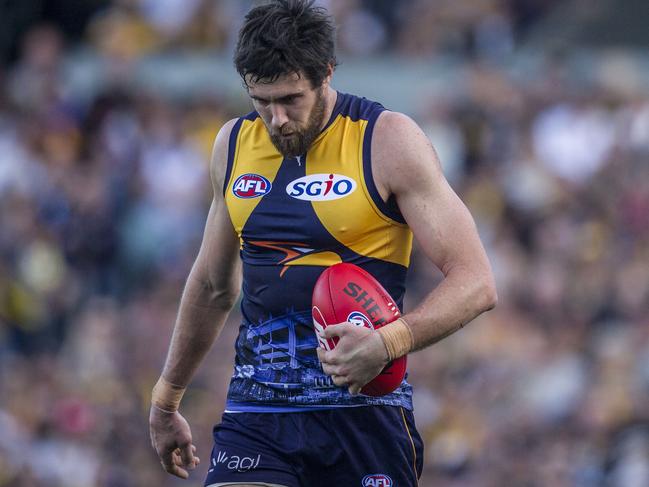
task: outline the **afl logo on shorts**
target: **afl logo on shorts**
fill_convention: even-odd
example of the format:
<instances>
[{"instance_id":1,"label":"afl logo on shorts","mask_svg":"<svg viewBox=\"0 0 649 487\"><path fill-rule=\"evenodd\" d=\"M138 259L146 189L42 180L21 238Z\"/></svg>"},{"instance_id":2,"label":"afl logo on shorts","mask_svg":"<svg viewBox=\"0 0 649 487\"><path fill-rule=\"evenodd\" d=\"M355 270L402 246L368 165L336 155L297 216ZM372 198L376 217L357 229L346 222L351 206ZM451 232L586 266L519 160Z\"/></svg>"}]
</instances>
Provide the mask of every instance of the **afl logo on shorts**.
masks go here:
<instances>
[{"instance_id":1,"label":"afl logo on shorts","mask_svg":"<svg viewBox=\"0 0 649 487\"><path fill-rule=\"evenodd\" d=\"M393 485L392 479L388 476L384 474L372 474L370 475L366 475L362 480L362 487L392 487Z\"/></svg>"},{"instance_id":2,"label":"afl logo on shorts","mask_svg":"<svg viewBox=\"0 0 649 487\"><path fill-rule=\"evenodd\" d=\"M370 329L375 329L371 322L363 313L357 311L353 311L355 312L350 313L347 319L347 321L357 326L363 326Z\"/></svg>"},{"instance_id":3,"label":"afl logo on shorts","mask_svg":"<svg viewBox=\"0 0 649 487\"><path fill-rule=\"evenodd\" d=\"M272 187L272 186L269 180L262 176L257 174L248 173L240 176L236 179L232 188L232 191L235 196L239 198L246 199L261 197L269 193Z\"/></svg>"},{"instance_id":4,"label":"afl logo on shorts","mask_svg":"<svg viewBox=\"0 0 649 487\"><path fill-rule=\"evenodd\" d=\"M299 178L289 183L286 188L287 195L297 199L309 201L328 201L342 198L352 193L356 189L357 185L356 181L343 175L333 174L314 174Z\"/></svg>"}]
</instances>

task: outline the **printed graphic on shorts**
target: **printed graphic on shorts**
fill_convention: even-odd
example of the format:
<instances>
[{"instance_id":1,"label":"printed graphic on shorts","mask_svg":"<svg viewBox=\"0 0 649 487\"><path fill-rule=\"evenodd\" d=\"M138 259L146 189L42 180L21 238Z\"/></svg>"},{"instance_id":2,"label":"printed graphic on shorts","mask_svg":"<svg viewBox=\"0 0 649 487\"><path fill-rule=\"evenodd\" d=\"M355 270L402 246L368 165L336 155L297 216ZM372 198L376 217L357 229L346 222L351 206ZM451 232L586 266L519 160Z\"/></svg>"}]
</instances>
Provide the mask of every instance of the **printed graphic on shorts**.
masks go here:
<instances>
[{"instance_id":1,"label":"printed graphic on shorts","mask_svg":"<svg viewBox=\"0 0 649 487\"><path fill-rule=\"evenodd\" d=\"M393 485L392 479L388 476L384 474L371 474L365 476L362 480L361 487L392 487Z\"/></svg>"},{"instance_id":2,"label":"printed graphic on shorts","mask_svg":"<svg viewBox=\"0 0 649 487\"><path fill-rule=\"evenodd\" d=\"M259 465L261 458L261 453L254 457L248 456L231 455L226 451L219 450L216 456L211 458L212 468L208 470L208 473L212 472L217 466L222 465L228 470L239 472L241 473L256 469Z\"/></svg>"}]
</instances>

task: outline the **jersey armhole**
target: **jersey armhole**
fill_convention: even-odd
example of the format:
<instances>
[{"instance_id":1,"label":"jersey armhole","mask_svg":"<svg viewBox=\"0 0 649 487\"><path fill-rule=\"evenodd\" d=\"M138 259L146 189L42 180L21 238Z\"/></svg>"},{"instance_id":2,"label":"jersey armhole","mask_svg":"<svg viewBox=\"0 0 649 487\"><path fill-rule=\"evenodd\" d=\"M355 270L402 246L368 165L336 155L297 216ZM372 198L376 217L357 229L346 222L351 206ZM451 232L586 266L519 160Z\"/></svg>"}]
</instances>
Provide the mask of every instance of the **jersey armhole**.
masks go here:
<instances>
[{"instance_id":1,"label":"jersey armhole","mask_svg":"<svg viewBox=\"0 0 649 487\"><path fill-rule=\"evenodd\" d=\"M237 120L233 126L229 136L228 149L227 161L226 166L226 170L222 190L225 198L226 193L230 180L232 172L234 165L234 161L236 153L237 141L238 135L244 118L242 117Z\"/></svg>"},{"instance_id":2,"label":"jersey armhole","mask_svg":"<svg viewBox=\"0 0 649 487\"><path fill-rule=\"evenodd\" d=\"M399 209L394 195L390 196L387 201L383 201L374 181L372 170L371 151L371 145L373 132L377 119L384 109L375 109L369 116L363 139L362 159L363 171L363 177L370 196L378 210L385 216L401 224L407 224Z\"/></svg>"}]
</instances>

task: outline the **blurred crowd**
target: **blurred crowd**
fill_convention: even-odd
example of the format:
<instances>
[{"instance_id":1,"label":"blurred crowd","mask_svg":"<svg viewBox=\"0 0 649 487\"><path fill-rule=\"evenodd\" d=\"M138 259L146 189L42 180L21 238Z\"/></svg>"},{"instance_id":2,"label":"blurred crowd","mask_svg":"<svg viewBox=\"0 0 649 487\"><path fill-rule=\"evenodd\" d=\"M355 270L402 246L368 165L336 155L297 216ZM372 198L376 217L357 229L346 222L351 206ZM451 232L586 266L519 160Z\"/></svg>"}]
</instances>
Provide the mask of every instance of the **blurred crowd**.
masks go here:
<instances>
[{"instance_id":1,"label":"blurred crowd","mask_svg":"<svg viewBox=\"0 0 649 487\"><path fill-rule=\"evenodd\" d=\"M465 76L446 96L422 100L420 111L412 114L433 141L451 183L471 209L493 265L501 298L498 307L450 338L409 358L410 381L415 385L416 419L426 445L425 471L420 486L649 486L649 90L627 68L602 73L598 79L575 81L560 59L548 60L543 78L522 82L488 61L515 46L517 34L544 2L434 2L346 2L330 0L325 3L341 22L341 49L354 54L380 53L395 45L410 56L452 52L466 60ZM87 100L68 90L61 75L67 49L61 33L52 27L36 27L24 37L17 61L0 72L0 487L127 487L183 485L163 472L149 443L147 420L150 392L164 360L183 283L198 247L211 195L207 163L214 135L225 121L249 110L217 95L191 94L179 99L113 82ZM246 11L251 2L151 1L118 1L90 21L86 42L101 56L123 59L182 41L229 50L234 34L231 20ZM203 461L192 485L199 485L206 471L211 445L211 427L219 418L228 382L239 313L235 309L224 332L187 393L183 406ZM441 276L415 248L405 310L412 309ZM424 25L441 25L466 29L429 29ZM354 40L361 27L373 35Z\"/></svg>"},{"instance_id":2,"label":"blurred crowd","mask_svg":"<svg viewBox=\"0 0 649 487\"><path fill-rule=\"evenodd\" d=\"M504 55L549 11L560 2L556 0L474 0L468 4L450 0L317 0L318 4L328 9L337 20L339 33L338 46L341 52L362 55L383 54L389 50L408 55L460 54L465 55ZM18 33L19 25L25 24L30 15L48 14L63 26L68 34L78 36L79 32L85 32L84 40L106 55L123 59L130 59L156 52L181 49L213 51L233 47L241 20L250 7L266 0L89 0L81 4L72 0L53 0L39 7L36 1L2 6L4 18L0 18L0 59L6 47L1 44L13 42L6 36ZM586 12L578 10L578 15L588 16ZM77 11L77 17L69 15L70 11Z\"/></svg>"}]
</instances>

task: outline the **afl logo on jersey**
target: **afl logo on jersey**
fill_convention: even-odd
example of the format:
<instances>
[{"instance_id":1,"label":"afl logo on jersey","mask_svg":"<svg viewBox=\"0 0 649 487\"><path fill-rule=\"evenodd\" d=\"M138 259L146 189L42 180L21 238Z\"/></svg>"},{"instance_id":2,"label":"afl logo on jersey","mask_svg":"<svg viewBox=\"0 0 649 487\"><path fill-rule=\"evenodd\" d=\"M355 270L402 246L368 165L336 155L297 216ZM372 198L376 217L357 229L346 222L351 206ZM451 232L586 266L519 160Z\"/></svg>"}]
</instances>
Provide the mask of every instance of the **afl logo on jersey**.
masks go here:
<instances>
[{"instance_id":1,"label":"afl logo on jersey","mask_svg":"<svg viewBox=\"0 0 649 487\"><path fill-rule=\"evenodd\" d=\"M297 199L309 201L328 201L342 198L352 193L356 189L357 185L356 181L348 177L337 174L314 174L299 178L289 183L286 188L287 195Z\"/></svg>"},{"instance_id":2,"label":"afl logo on jersey","mask_svg":"<svg viewBox=\"0 0 649 487\"><path fill-rule=\"evenodd\" d=\"M246 199L261 197L269 193L272 187L272 186L269 180L262 176L257 174L248 173L240 176L236 179L231 190L236 197Z\"/></svg>"},{"instance_id":3,"label":"afl logo on jersey","mask_svg":"<svg viewBox=\"0 0 649 487\"><path fill-rule=\"evenodd\" d=\"M388 476L384 474L374 474L370 475L366 475L362 480L362 487L392 487L393 485L392 479Z\"/></svg>"}]
</instances>

